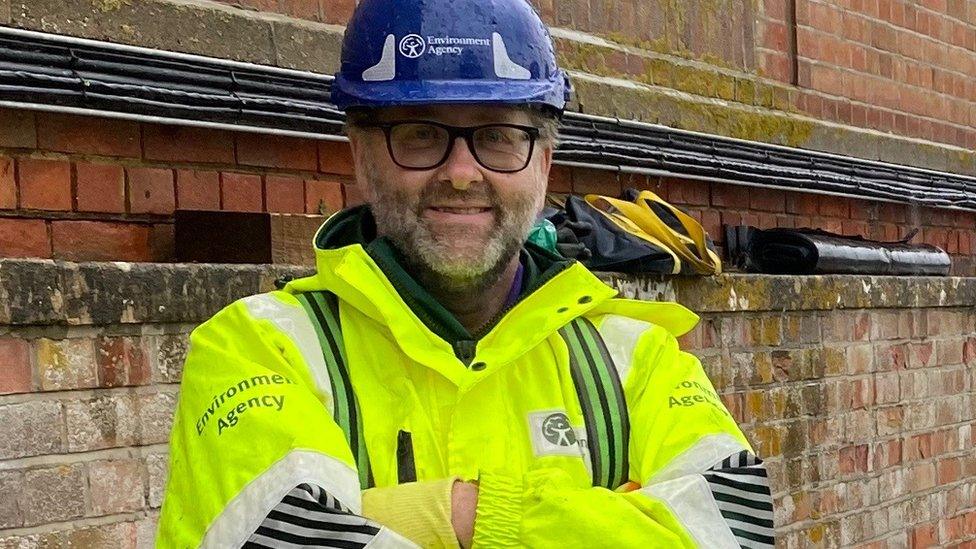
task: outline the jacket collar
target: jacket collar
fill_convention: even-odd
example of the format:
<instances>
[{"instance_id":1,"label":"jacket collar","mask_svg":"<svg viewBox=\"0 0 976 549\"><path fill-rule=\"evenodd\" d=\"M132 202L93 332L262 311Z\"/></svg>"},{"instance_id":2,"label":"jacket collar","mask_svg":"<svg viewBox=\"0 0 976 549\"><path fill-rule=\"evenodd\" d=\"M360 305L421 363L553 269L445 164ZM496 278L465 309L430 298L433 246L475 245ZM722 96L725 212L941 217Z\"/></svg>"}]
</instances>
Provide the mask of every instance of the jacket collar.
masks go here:
<instances>
[{"instance_id":1,"label":"jacket collar","mask_svg":"<svg viewBox=\"0 0 976 549\"><path fill-rule=\"evenodd\" d=\"M284 289L295 293L327 289L387 330L392 338L412 360L431 366L459 385L470 382L469 373L455 352L456 337L464 337L467 333L457 320L406 273L397 259L395 249L382 239L375 239L375 225L367 207L359 207L334 214L319 230L314 240L318 273L314 276L293 281ZM477 341L475 358L489 366L511 363L550 336L572 319L599 310L622 313L645 320L663 319L673 333L689 331L697 321L697 316L679 305L671 303L649 303L612 299L618 293L577 262L568 261L537 248L527 247L523 252L526 280L521 299L509 310Z\"/></svg>"}]
</instances>

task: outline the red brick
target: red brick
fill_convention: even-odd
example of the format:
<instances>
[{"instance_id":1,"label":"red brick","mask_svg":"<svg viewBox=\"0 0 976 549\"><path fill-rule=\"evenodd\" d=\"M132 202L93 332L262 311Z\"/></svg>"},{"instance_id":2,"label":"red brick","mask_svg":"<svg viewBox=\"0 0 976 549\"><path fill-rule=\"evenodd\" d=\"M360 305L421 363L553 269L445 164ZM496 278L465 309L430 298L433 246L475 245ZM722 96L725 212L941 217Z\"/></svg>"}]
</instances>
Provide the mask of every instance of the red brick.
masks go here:
<instances>
[{"instance_id":1,"label":"red brick","mask_svg":"<svg viewBox=\"0 0 976 549\"><path fill-rule=\"evenodd\" d=\"M303 180L289 177L267 176L265 180L265 198L267 211L282 213L304 213L305 209L304 184Z\"/></svg>"},{"instance_id":2,"label":"red brick","mask_svg":"<svg viewBox=\"0 0 976 549\"><path fill-rule=\"evenodd\" d=\"M620 182L615 173L606 170L586 169L578 169L573 171L573 192L580 195L593 194L599 194L613 197L617 197L621 192L621 187Z\"/></svg>"},{"instance_id":3,"label":"red brick","mask_svg":"<svg viewBox=\"0 0 976 549\"><path fill-rule=\"evenodd\" d=\"M115 387L131 385L143 385L150 381L150 372L147 354L142 349L138 338L126 337L112 337L100 336L95 341L95 356L98 369L98 383L100 387Z\"/></svg>"},{"instance_id":4,"label":"red brick","mask_svg":"<svg viewBox=\"0 0 976 549\"><path fill-rule=\"evenodd\" d=\"M167 216L175 211L175 188L173 171L169 169L153 168L127 168L129 193L130 213L162 214Z\"/></svg>"},{"instance_id":5,"label":"red brick","mask_svg":"<svg viewBox=\"0 0 976 549\"><path fill-rule=\"evenodd\" d=\"M677 204L700 205L706 206L710 204L710 187L709 182L683 179L677 179L666 182L670 192L670 200Z\"/></svg>"},{"instance_id":6,"label":"red brick","mask_svg":"<svg viewBox=\"0 0 976 549\"><path fill-rule=\"evenodd\" d=\"M178 209L193 210L220 210L220 178L218 173L194 170L177 170L176 177L176 205Z\"/></svg>"},{"instance_id":7,"label":"red brick","mask_svg":"<svg viewBox=\"0 0 976 549\"><path fill-rule=\"evenodd\" d=\"M354 163L350 146L345 143L326 141L319 141L318 146L319 172L350 176L354 175Z\"/></svg>"},{"instance_id":8,"label":"red brick","mask_svg":"<svg viewBox=\"0 0 976 549\"><path fill-rule=\"evenodd\" d=\"M354 8L356 4L356 0L320 0L323 9L325 21L329 23L340 24L345 25L351 17Z\"/></svg>"},{"instance_id":9,"label":"red brick","mask_svg":"<svg viewBox=\"0 0 976 549\"><path fill-rule=\"evenodd\" d=\"M31 392L33 386L29 344L23 339L11 337L0 337L0 394L21 393Z\"/></svg>"},{"instance_id":10,"label":"red brick","mask_svg":"<svg viewBox=\"0 0 976 549\"><path fill-rule=\"evenodd\" d=\"M965 535L965 514L942 520L942 525L945 535L946 541L956 541L962 539Z\"/></svg>"},{"instance_id":11,"label":"red brick","mask_svg":"<svg viewBox=\"0 0 976 549\"><path fill-rule=\"evenodd\" d=\"M329 215L342 209L343 207L343 185L337 182L320 180L305 180L305 212L311 214L316 214Z\"/></svg>"},{"instance_id":12,"label":"red brick","mask_svg":"<svg viewBox=\"0 0 976 549\"><path fill-rule=\"evenodd\" d=\"M786 202L786 211L789 213L810 216L818 215L819 210L819 203L824 197L817 195L806 193L787 193L785 198Z\"/></svg>"},{"instance_id":13,"label":"red brick","mask_svg":"<svg viewBox=\"0 0 976 549\"><path fill-rule=\"evenodd\" d=\"M0 131L0 147L33 149L37 147L37 142L35 126L35 115L33 111L22 110L0 109L0 127L4 131Z\"/></svg>"},{"instance_id":14,"label":"red brick","mask_svg":"<svg viewBox=\"0 0 976 549\"><path fill-rule=\"evenodd\" d=\"M925 524L916 527L912 530L910 539L912 548L915 549L938 546L939 540L938 528L936 524Z\"/></svg>"},{"instance_id":15,"label":"red brick","mask_svg":"<svg viewBox=\"0 0 976 549\"><path fill-rule=\"evenodd\" d=\"M237 158L238 164L243 165L287 169L314 171L318 168L316 146L315 141L290 137L249 134L242 133L236 136Z\"/></svg>"},{"instance_id":16,"label":"red brick","mask_svg":"<svg viewBox=\"0 0 976 549\"><path fill-rule=\"evenodd\" d=\"M353 184L343 184L343 191L345 199L345 207L347 208L366 203L365 197L362 193L359 185Z\"/></svg>"},{"instance_id":17,"label":"red brick","mask_svg":"<svg viewBox=\"0 0 976 549\"><path fill-rule=\"evenodd\" d=\"M965 514L965 531L968 536L976 535L976 511L971 511Z\"/></svg>"},{"instance_id":18,"label":"red brick","mask_svg":"<svg viewBox=\"0 0 976 549\"><path fill-rule=\"evenodd\" d=\"M548 191L556 193L568 193L572 192L572 173L569 167L562 166L553 166L550 172L550 175L548 183Z\"/></svg>"},{"instance_id":19,"label":"red brick","mask_svg":"<svg viewBox=\"0 0 976 549\"><path fill-rule=\"evenodd\" d=\"M840 473L849 474L853 473L858 470L857 461L856 446L848 446L840 449L838 455L838 469Z\"/></svg>"},{"instance_id":20,"label":"red brick","mask_svg":"<svg viewBox=\"0 0 976 549\"><path fill-rule=\"evenodd\" d=\"M765 212L759 212L756 214L759 218L759 224L760 228L766 229L770 228L774 228L778 226L777 216L773 214Z\"/></svg>"},{"instance_id":21,"label":"red brick","mask_svg":"<svg viewBox=\"0 0 976 549\"><path fill-rule=\"evenodd\" d=\"M233 164L235 160L233 136L229 132L202 128L161 125L145 125L143 132L145 158L151 160L183 162L216 163Z\"/></svg>"},{"instance_id":22,"label":"red brick","mask_svg":"<svg viewBox=\"0 0 976 549\"><path fill-rule=\"evenodd\" d=\"M175 255L175 229L173 223L163 223L153 225L150 231L149 243L150 249L150 257L153 262L161 262L165 263L174 261Z\"/></svg>"},{"instance_id":23,"label":"red brick","mask_svg":"<svg viewBox=\"0 0 976 549\"><path fill-rule=\"evenodd\" d=\"M951 484L957 481L961 478L961 462L959 459L952 458L948 459L937 462L938 480L939 485L946 485Z\"/></svg>"},{"instance_id":24,"label":"red brick","mask_svg":"<svg viewBox=\"0 0 976 549\"><path fill-rule=\"evenodd\" d=\"M47 258L51 257L51 245L48 238L47 227L43 220L31 219L0 218L0 257L26 257Z\"/></svg>"},{"instance_id":25,"label":"red brick","mask_svg":"<svg viewBox=\"0 0 976 549\"><path fill-rule=\"evenodd\" d=\"M839 234L843 234L843 222L839 219L832 219L820 218L815 221L816 227L832 233Z\"/></svg>"},{"instance_id":26,"label":"red brick","mask_svg":"<svg viewBox=\"0 0 976 549\"><path fill-rule=\"evenodd\" d=\"M133 122L103 118L47 113L37 113L38 148L61 152L113 156L120 156L137 158L141 156L140 129L138 124Z\"/></svg>"},{"instance_id":27,"label":"red brick","mask_svg":"<svg viewBox=\"0 0 976 549\"><path fill-rule=\"evenodd\" d=\"M15 165L13 159L5 156L0 156L0 209L17 209L17 192L15 180Z\"/></svg>"},{"instance_id":28,"label":"red brick","mask_svg":"<svg viewBox=\"0 0 976 549\"><path fill-rule=\"evenodd\" d=\"M20 192L20 207L27 209L71 211L72 207L71 184L71 172L69 163L61 160L33 159L24 158L17 161Z\"/></svg>"},{"instance_id":29,"label":"red brick","mask_svg":"<svg viewBox=\"0 0 976 549\"><path fill-rule=\"evenodd\" d=\"M124 173L122 166L103 164L76 163L76 211L115 213L125 213Z\"/></svg>"},{"instance_id":30,"label":"red brick","mask_svg":"<svg viewBox=\"0 0 976 549\"><path fill-rule=\"evenodd\" d=\"M709 209L702 212L702 225L708 235L718 244L724 243L725 237L722 227L721 216L719 212L714 210Z\"/></svg>"},{"instance_id":31,"label":"red brick","mask_svg":"<svg viewBox=\"0 0 976 549\"><path fill-rule=\"evenodd\" d=\"M753 189L749 192L750 198L750 208L754 210L758 210L770 212L786 212L786 193L780 190L768 189Z\"/></svg>"},{"instance_id":32,"label":"red brick","mask_svg":"<svg viewBox=\"0 0 976 549\"><path fill-rule=\"evenodd\" d=\"M717 183L711 187L711 206L736 209L748 209L750 206L750 195L751 189L747 187Z\"/></svg>"},{"instance_id":33,"label":"red brick","mask_svg":"<svg viewBox=\"0 0 976 549\"><path fill-rule=\"evenodd\" d=\"M147 261L151 259L149 247L150 227L138 224L93 221L57 220L52 222L52 233L54 258L72 261Z\"/></svg>"},{"instance_id":34,"label":"red brick","mask_svg":"<svg viewBox=\"0 0 976 549\"><path fill-rule=\"evenodd\" d=\"M742 220L742 216L740 212L720 211L721 222L723 226L739 226L743 224Z\"/></svg>"},{"instance_id":35,"label":"red brick","mask_svg":"<svg viewBox=\"0 0 976 549\"><path fill-rule=\"evenodd\" d=\"M868 223L863 221L845 220L842 223L843 234L850 236L865 236L869 233Z\"/></svg>"},{"instance_id":36,"label":"red brick","mask_svg":"<svg viewBox=\"0 0 976 549\"><path fill-rule=\"evenodd\" d=\"M827 217L834 217L846 219L850 217L850 202L848 198L833 196L829 196L822 199L819 203L820 214Z\"/></svg>"},{"instance_id":37,"label":"red brick","mask_svg":"<svg viewBox=\"0 0 976 549\"><path fill-rule=\"evenodd\" d=\"M261 177L257 175L234 173L221 173L221 204L223 210L232 211L238 211L259 212L264 211L263 194L263 187Z\"/></svg>"}]
</instances>

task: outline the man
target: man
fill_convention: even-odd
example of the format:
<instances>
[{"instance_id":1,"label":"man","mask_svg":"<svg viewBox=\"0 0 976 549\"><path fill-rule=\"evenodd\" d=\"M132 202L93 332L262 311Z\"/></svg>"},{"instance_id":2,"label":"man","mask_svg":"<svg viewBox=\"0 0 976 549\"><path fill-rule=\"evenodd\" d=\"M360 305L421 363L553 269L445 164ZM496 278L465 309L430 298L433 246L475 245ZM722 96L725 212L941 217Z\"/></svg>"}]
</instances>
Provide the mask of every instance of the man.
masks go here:
<instances>
[{"instance_id":1,"label":"man","mask_svg":"<svg viewBox=\"0 0 976 549\"><path fill-rule=\"evenodd\" d=\"M548 32L525 0L362 0L348 26L333 98L346 111L357 176L369 204L333 215L315 237L318 274L289 283L282 291L246 298L229 306L193 333L172 437L170 477L158 535L158 547L732 547L772 545L772 508L765 471L693 356L679 351L675 338L691 329L698 318L677 304L626 301L579 264L523 242L542 207L558 123L570 87L557 66Z\"/></svg>"}]
</instances>

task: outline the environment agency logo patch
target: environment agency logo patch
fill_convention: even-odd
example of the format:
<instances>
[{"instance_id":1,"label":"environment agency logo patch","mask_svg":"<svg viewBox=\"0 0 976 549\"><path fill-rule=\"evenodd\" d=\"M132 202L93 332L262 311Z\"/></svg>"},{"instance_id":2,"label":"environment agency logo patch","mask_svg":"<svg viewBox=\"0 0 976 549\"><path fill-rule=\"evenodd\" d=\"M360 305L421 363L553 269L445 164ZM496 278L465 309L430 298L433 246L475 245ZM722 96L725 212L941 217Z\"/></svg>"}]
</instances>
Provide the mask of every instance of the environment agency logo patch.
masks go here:
<instances>
[{"instance_id":1,"label":"environment agency logo patch","mask_svg":"<svg viewBox=\"0 0 976 549\"><path fill-rule=\"evenodd\" d=\"M427 47L427 43L424 38L416 34L410 34L403 37L399 44L399 52L405 57L413 59L421 57L426 51Z\"/></svg>"},{"instance_id":2,"label":"environment agency logo patch","mask_svg":"<svg viewBox=\"0 0 976 549\"><path fill-rule=\"evenodd\" d=\"M528 418L531 438L535 455L539 457L549 455L583 456L582 443L586 435L581 436L571 424L567 415L564 410L548 410L531 413Z\"/></svg>"}]
</instances>

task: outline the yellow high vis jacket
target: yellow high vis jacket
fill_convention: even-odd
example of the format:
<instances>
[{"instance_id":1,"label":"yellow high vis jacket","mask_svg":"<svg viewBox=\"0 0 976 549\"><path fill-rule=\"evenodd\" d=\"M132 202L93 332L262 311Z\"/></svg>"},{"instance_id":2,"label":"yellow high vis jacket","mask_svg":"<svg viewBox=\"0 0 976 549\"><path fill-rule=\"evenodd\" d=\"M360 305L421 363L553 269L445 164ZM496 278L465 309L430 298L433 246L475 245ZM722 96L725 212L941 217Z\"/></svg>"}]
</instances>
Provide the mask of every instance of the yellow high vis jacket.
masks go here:
<instances>
[{"instance_id":1,"label":"yellow high vis jacket","mask_svg":"<svg viewBox=\"0 0 976 549\"><path fill-rule=\"evenodd\" d=\"M332 247L323 244L343 213L324 224L317 239L317 275L289 282L282 290L249 297L231 304L192 333L171 440L169 477L157 537L158 548L214 547L457 547L449 522L432 527L428 535L395 530L405 515L421 515L444 503L452 479L477 481L479 489L474 543L476 547L768 547L773 545L772 503L765 471L694 357L680 350L675 339L695 326L698 317L678 304L626 301L577 262L567 265L527 293L465 353L438 335L417 315L361 242ZM379 498L396 502L372 514L363 504ZM433 499L416 487L437 483L443 487Z\"/></svg>"}]
</instances>

